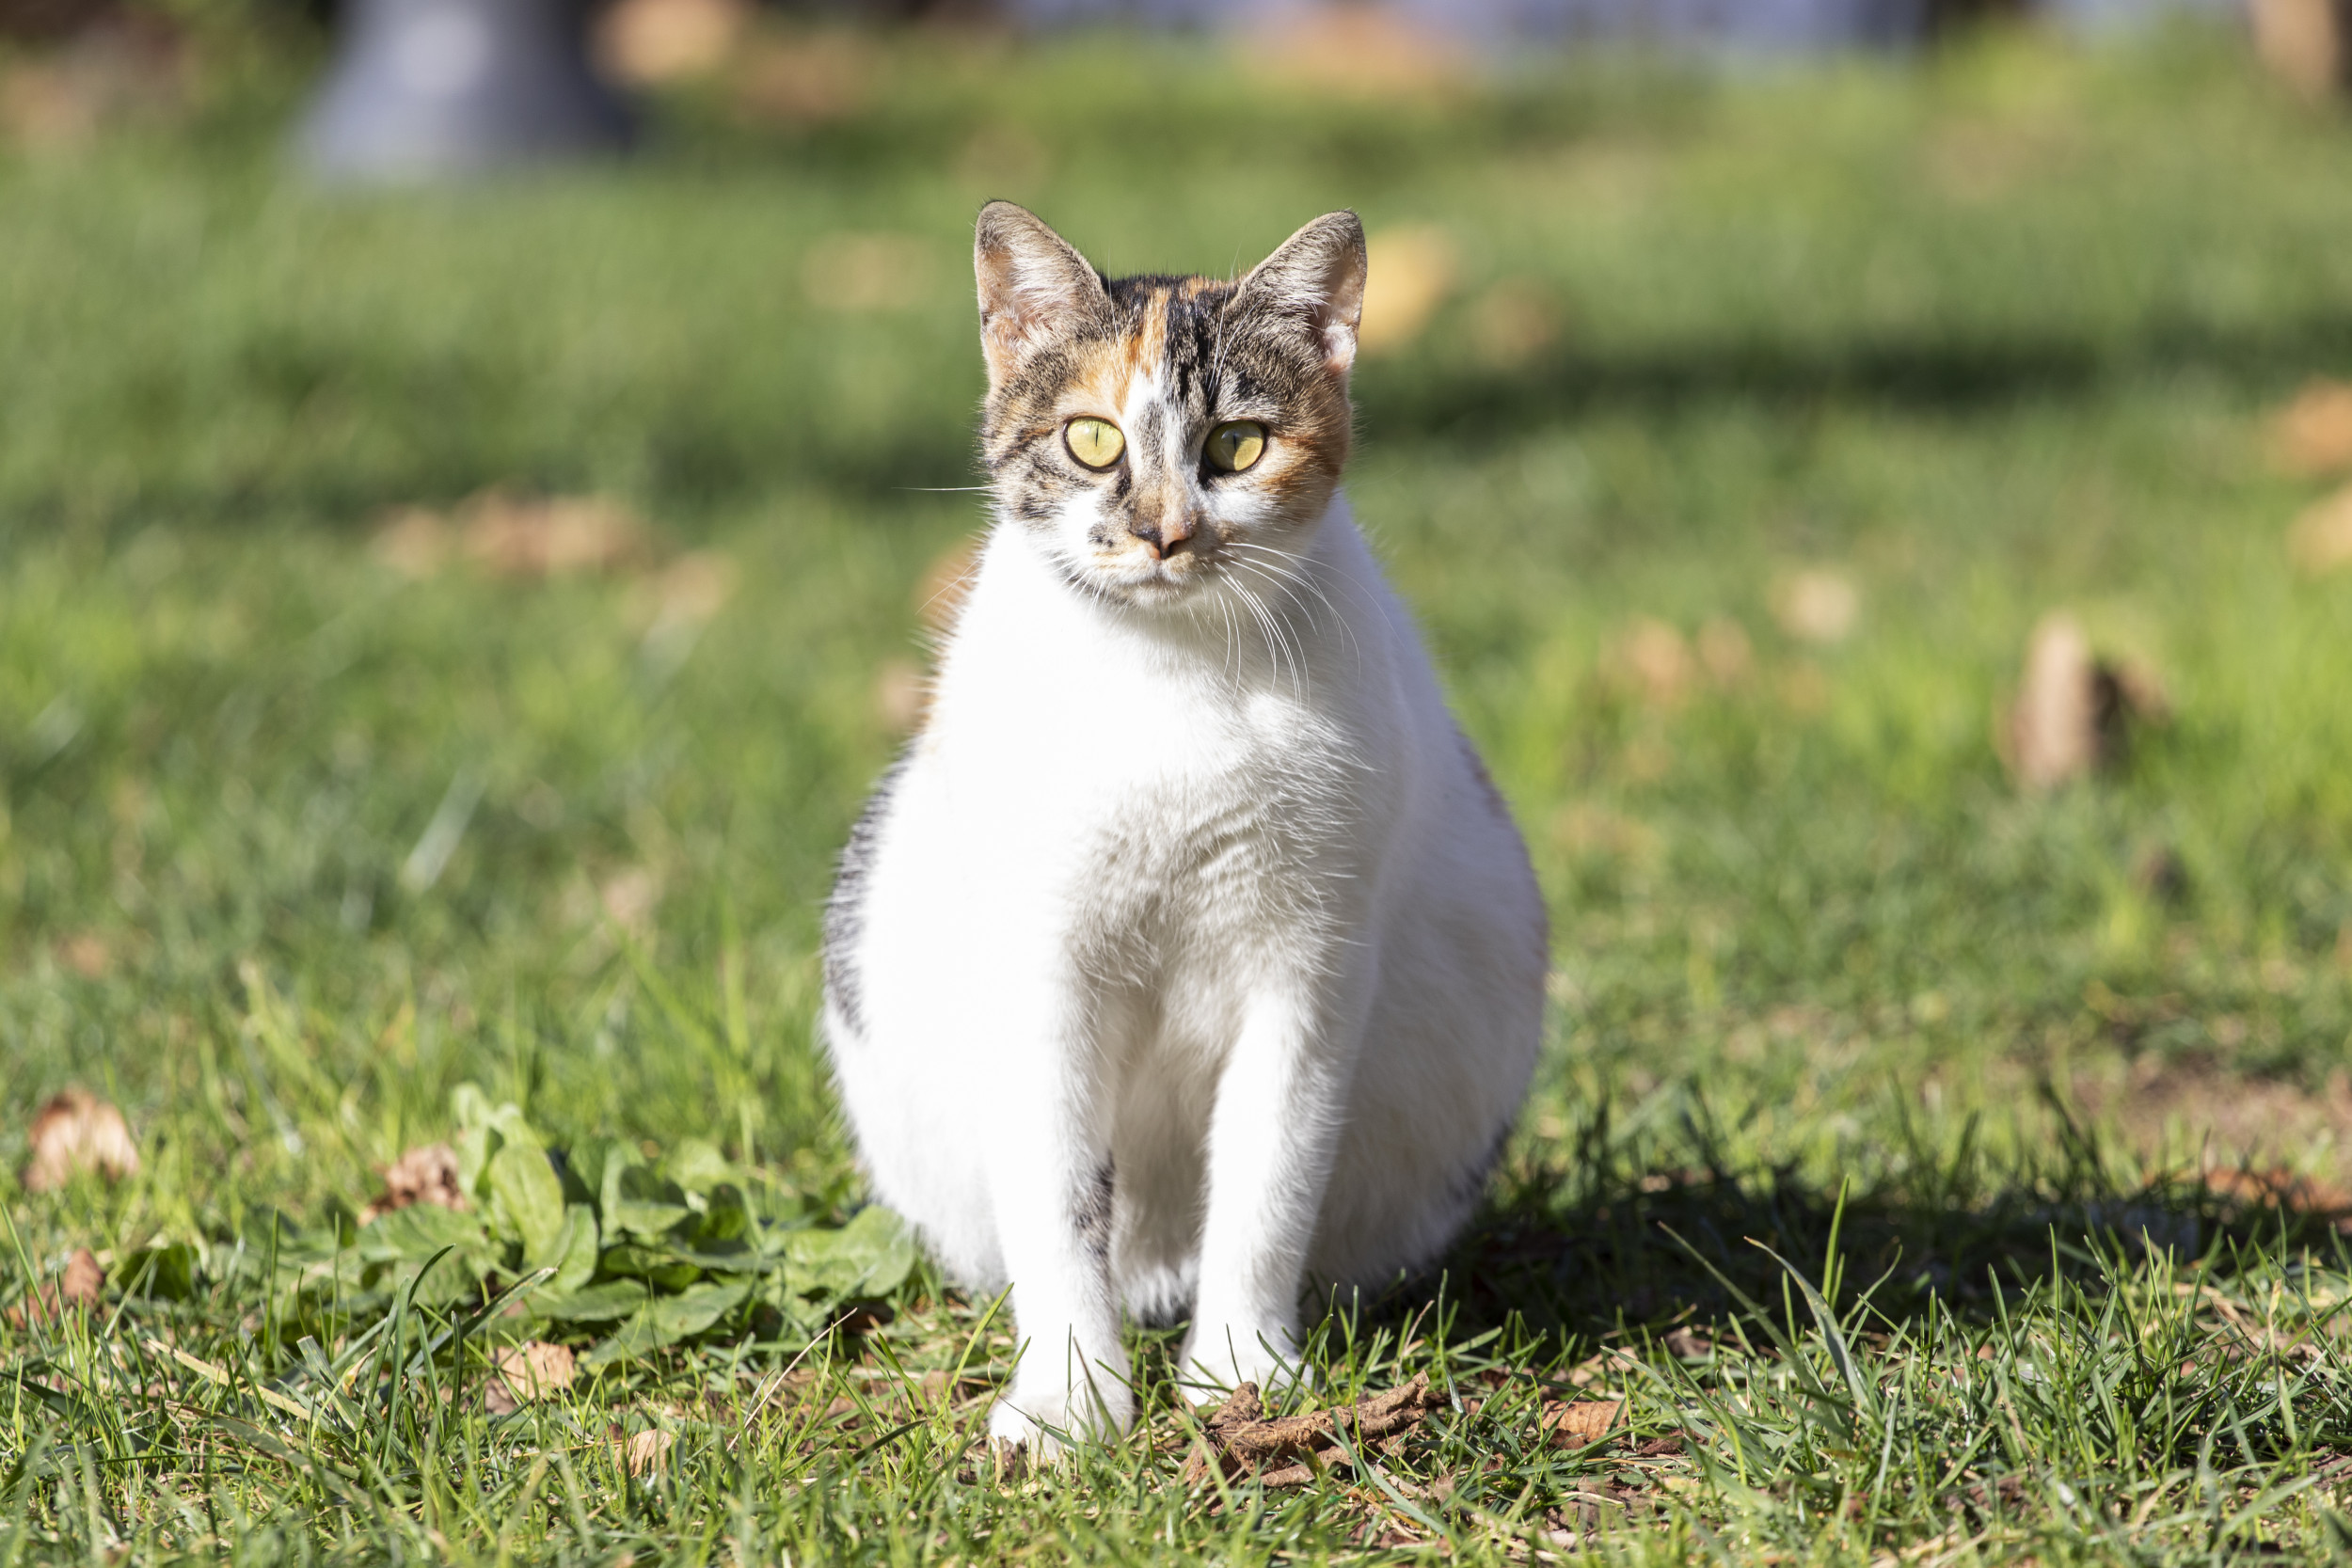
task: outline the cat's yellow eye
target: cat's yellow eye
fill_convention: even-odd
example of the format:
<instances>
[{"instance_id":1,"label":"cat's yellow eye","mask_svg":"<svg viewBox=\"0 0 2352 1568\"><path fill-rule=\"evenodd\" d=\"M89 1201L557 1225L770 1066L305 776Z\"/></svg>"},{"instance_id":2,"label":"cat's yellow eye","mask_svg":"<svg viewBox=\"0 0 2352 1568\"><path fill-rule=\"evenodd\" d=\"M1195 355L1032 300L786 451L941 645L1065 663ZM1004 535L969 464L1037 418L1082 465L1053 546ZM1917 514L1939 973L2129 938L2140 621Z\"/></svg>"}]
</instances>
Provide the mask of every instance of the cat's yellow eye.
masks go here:
<instances>
[{"instance_id":1,"label":"cat's yellow eye","mask_svg":"<svg viewBox=\"0 0 2352 1568\"><path fill-rule=\"evenodd\" d=\"M1266 444L1266 431L1261 423L1249 420L1236 420L1221 424L1210 433L1205 449L1206 461L1215 468L1236 473L1248 470L1261 458Z\"/></svg>"},{"instance_id":2,"label":"cat's yellow eye","mask_svg":"<svg viewBox=\"0 0 2352 1568\"><path fill-rule=\"evenodd\" d=\"M1117 426L1100 418L1083 417L1070 420L1065 431L1065 440L1071 453L1079 463L1092 469L1105 469L1116 464L1123 453L1125 444L1123 435Z\"/></svg>"}]
</instances>

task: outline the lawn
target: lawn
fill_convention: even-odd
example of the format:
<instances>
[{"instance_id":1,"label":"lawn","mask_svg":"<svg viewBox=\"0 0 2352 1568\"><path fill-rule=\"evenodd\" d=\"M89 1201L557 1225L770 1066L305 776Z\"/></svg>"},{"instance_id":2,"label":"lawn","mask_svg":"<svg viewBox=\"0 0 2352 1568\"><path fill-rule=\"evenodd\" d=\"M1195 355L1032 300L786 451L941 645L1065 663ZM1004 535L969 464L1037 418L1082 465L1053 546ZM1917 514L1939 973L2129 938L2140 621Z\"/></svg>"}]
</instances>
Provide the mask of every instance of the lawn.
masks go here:
<instances>
[{"instance_id":1,"label":"lawn","mask_svg":"<svg viewBox=\"0 0 2352 1568\"><path fill-rule=\"evenodd\" d=\"M1923 58L1699 68L1628 57L1410 73L1375 98L1211 41L780 33L734 73L664 92L629 163L457 190L363 196L306 188L282 159L300 55L207 34L171 92L89 128L18 113L0 149L0 1560L964 1561L1162 1558L1786 1562L2199 1561L2352 1551L2346 1134L2352 1123L2352 573L2297 570L2287 530L2331 481L2280 459L2276 412L2314 376L2352 365L2352 122L2276 89L2220 35L2168 30L2090 48L2003 33ZM1179 1473L1207 1412L1170 1378L1171 1338L1139 1333L1150 1423L1052 1472L999 1472L981 1418L1017 1348L1001 1311L945 1288L861 1195L812 1034L818 904L862 794L914 722L927 609L977 523L969 220L988 196L1030 204L1109 270L1232 270L1330 207L1357 207L1402 294L1360 367L1354 499L1528 837L1554 920L1554 1006L1538 1088L1480 1220L1439 1274L1334 1309L1295 1410L1430 1378L1438 1405L1374 1454L1343 1450L1295 1486ZM2164 688L2167 712L2096 776L2042 794L2012 784L1994 737L2034 627L2057 610ZM142 1161L135 1176L24 1185L36 1109L75 1084L120 1106ZM453 1144L473 1210L363 1213L405 1150ZM579 1353L568 1387L491 1375L526 1340ZM105 1277L84 1311L34 1293L83 1248ZM0 61L21 104L50 65Z\"/></svg>"}]
</instances>

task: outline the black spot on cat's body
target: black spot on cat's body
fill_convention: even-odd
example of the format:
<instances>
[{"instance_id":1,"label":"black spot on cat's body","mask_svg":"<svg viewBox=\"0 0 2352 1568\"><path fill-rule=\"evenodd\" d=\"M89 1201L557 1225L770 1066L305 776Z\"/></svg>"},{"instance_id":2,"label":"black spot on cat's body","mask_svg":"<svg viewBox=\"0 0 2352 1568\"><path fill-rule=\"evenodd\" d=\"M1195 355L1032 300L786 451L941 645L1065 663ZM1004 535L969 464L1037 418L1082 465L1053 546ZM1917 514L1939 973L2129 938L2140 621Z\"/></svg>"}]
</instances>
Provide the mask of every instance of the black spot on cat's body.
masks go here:
<instances>
[{"instance_id":1,"label":"black spot on cat's body","mask_svg":"<svg viewBox=\"0 0 2352 1568\"><path fill-rule=\"evenodd\" d=\"M862 985L853 951L864 929L865 901L884 821L894 794L909 761L903 753L882 776L865 804L841 854L838 875L826 905L823 923L823 966L826 989L838 1018L853 1034L864 1035Z\"/></svg>"},{"instance_id":2,"label":"black spot on cat's body","mask_svg":"<svg viewBox=\"0 0 2352 1568\"><path fill-rule=\"evenodd\" d=\"M1106 1156L1081 1184L1072 1199L1071 1219L1073 1232L1089 1257L1099 1262L1107 1262L1111 1241L1115 1194L1115 1164Z\"/></svg>"}]
</instances>

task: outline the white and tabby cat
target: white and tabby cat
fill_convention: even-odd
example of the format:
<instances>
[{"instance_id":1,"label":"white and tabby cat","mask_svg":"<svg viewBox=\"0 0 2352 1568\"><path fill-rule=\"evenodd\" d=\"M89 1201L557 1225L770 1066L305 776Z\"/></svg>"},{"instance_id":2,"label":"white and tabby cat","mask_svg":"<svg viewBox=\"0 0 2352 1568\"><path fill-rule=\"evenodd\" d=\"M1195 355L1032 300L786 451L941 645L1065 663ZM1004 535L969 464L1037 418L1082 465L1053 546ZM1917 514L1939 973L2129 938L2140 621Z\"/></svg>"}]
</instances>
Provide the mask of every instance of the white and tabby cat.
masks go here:
<instances>
[{"instance_id":1,"label":"white and tabby cat","mask_svg":"<svg viewBox=\"0 0 2352 1568\"><path fill-rule=\"evenodd\" d=\"M1191 1312L1186 1365L1222 1383L1267 1377L1294 1350L1304 1289L1384 1282L1437 1255L1466 1218L1524 1092L1537 1052L1549 940L1525 848L1478 758L1449 715L1407 613L1390 592L1336 489L1350 440L1347 389L1366 274L1363 230L1351 212L1316 219L1239 283L1167 276L1108 280L1030 213L999 201L980 213L975 255L989 390L981 430L996 519L941 661L928 723L866 808L828 911L825 1037L876 1196L910 1218L950 1275L981 1292L1006 1284L1025 1351L991 1430L1052 1449L1058 1433L1122 1431L1134 1414L1120 1311L1162 1321Z\"/></svg>"}]
</instances>

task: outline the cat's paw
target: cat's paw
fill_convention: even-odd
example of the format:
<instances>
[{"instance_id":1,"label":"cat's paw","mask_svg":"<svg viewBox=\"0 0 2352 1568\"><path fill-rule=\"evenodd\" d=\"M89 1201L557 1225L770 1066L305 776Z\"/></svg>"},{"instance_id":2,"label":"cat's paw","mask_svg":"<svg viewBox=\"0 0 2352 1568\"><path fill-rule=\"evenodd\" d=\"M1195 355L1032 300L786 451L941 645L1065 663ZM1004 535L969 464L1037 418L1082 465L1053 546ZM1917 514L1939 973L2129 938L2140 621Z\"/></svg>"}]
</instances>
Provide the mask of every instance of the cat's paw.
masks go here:
<instances>
[{"instance_id":1,"label":"cat's paw","mask_svg":"<svg viewBox=\"0 0 2352 1568\"><path fill-rule=\"evenodd\" d=\"M1303 1376L1295 1335L1285 1325L1196 1324L1186 1342L1180 1363L1191 1373L1221 1386L1233 1387L1248 1382L1267 1392Z\"/></svg>"},{"instance_id":2,"label":"cat's paw","mask_svg":"<svg viewBox=\"0 0 2352 1568\"><path fill-rule=\"evenodd\" d=\"M1126 1431L1135 1417L1134 1395L1124 1383L1113 1381L1098 1388L1053 1389L1014 1386L999 1398L990 1415L989 1429L992 1439L1024 1448L1032 1462L1050 1462L1058 1457L1066 1444L1089 1441L1112 1442Z\"/></svg>"}]
</instances>

